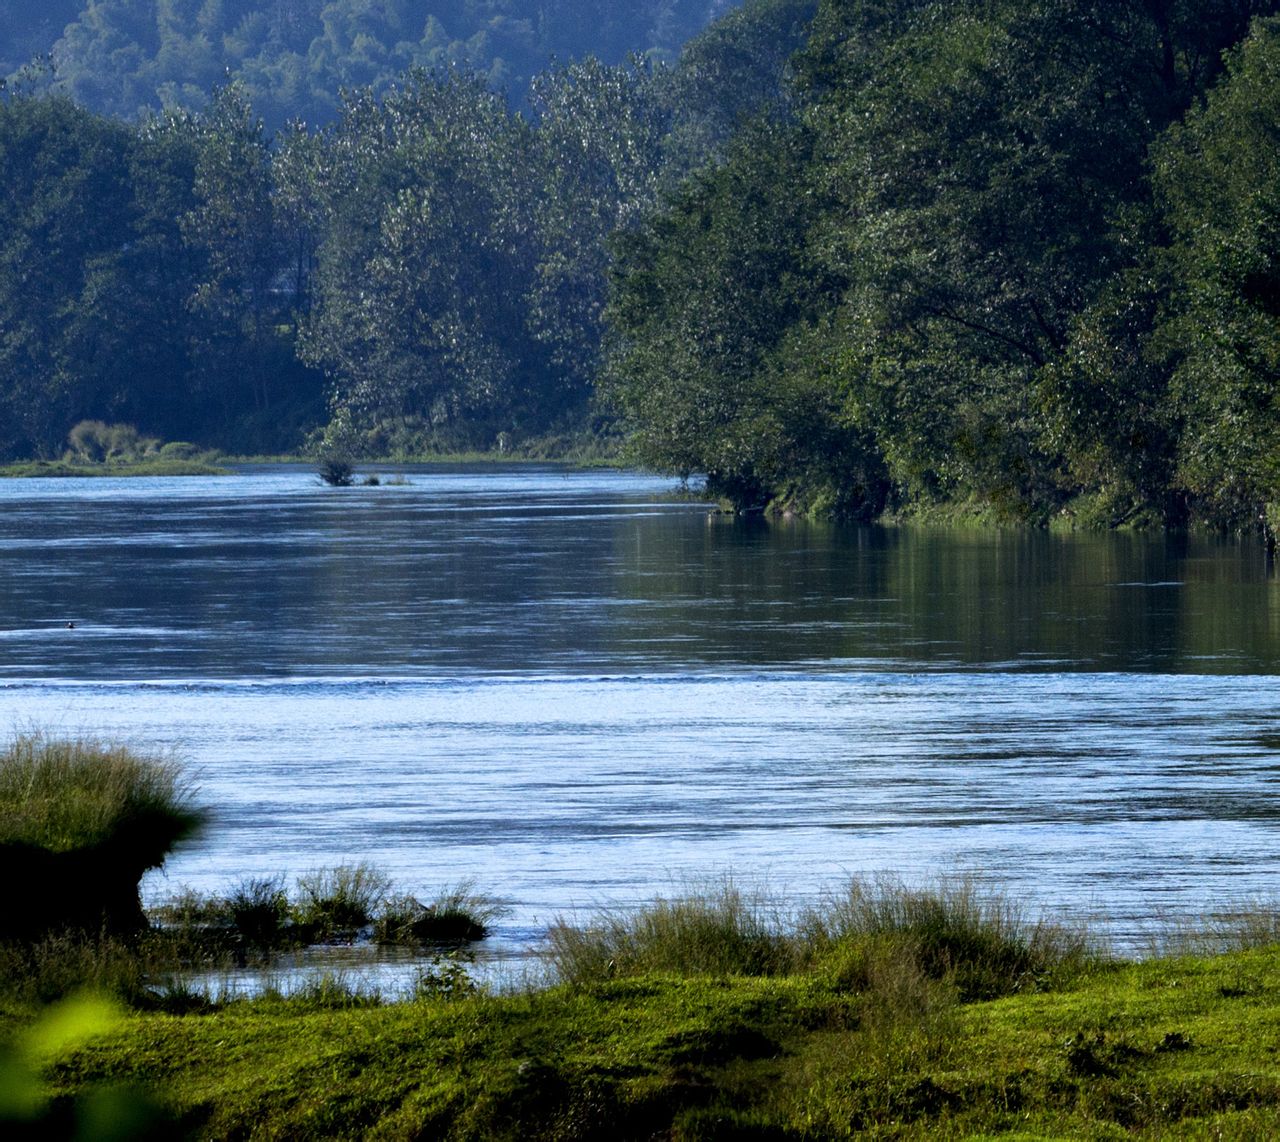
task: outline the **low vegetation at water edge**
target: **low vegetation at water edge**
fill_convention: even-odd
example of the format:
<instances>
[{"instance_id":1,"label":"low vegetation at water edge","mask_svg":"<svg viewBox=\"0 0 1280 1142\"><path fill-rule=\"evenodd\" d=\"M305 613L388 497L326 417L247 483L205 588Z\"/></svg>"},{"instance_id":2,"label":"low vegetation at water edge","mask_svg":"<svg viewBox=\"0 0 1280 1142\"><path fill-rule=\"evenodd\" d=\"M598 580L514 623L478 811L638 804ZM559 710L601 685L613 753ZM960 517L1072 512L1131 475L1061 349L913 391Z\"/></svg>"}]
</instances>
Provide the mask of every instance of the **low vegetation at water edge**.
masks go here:
<instances>
[{"instance_id":1,"label":"low vegetation at water edge","mask_svg":"<svg viewBox=\"0 0 1280 1142\"><path fill-rule=\"evenodd\" d=\"M551 984L502 994L474 986L458 964L437 960L413 996L395 1003L324 980L297 993L118 1014L110 1030L55 1051L40 1068L52 1106L73 1107L104 1083L138 1083L174 1134L206 1137L521 1139L819 1139L849 1137L1263 1137L1280 1130L1280 963L1273 924L1258 909L1200 937L1201 955L1167 954L1128 963L1102 953L1083 933L1029 918L1007 900L962 881L914 887L888 880L857 881L815 907L795 910L727 884L553 929Z\"/></svg>"},{"instance_id":2,"label":"low vegetation at water edge","mask_svg":"<svg viewBox=\"0 0 1280 1142\"><path fill-rule=\"evenodd\" d=\"M202 819L179 766L94 740L60 741L33 734L16 738L0 758L0 857L11 858L9 928L0 944L0 1130L13 1137L581 1139L822 1139L848 1137L1268 1137L1280 1132L1280 911L1263 904L1168 934L1147 960L1121 961L1078 928L1030 916L1007 897L962 879L920 885L889 878L857 880L802 908L722 880L634 909L557 922L548 934L544 978L503 991L481 985L468 970L464 944L485 934L497 907L465 882L426 902L398 891L378 868L365 862L306 872L290 887L281 876L248 876L222 895L187 892L140 920L136 878ZM401 942L420 948L417 984L392 999L363 981L320 976L286 993L267 986L254 998L201 992L182 968L217 955L269 960L280 949L317 939Z\"/></svg>"}]
</instances>

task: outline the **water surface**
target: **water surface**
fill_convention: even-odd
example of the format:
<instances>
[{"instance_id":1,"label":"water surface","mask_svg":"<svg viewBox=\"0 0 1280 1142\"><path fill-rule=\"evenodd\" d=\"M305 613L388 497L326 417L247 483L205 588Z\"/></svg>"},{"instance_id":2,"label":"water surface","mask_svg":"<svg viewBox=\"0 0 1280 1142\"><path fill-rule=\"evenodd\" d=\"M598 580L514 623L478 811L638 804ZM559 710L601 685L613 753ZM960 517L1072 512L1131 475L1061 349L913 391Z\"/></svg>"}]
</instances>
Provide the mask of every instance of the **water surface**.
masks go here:
<instances>
[{"instance_id":1,"label":"water surface","mask_svg":"<svg viewBox=\"0 0 1280 1142\"><path fill-rule=\"evenodd\" d=\"M736 522L672 496L669 481L626 473L471 467L412 471L402 486L324 489L306 469L254 468L225 479L0 481L0 721L178 748L195 767L215 822L146 886L152 900L182 884L222 890L237 879L370 858L418 894L467 877L509 903L496 946L527 948L557 914L671 892L684 878L729 873L805 900L853 873L891 870L913 878L970 869L1045 907L1089 914L1131 944L1154 914L1191 914L1271 891L1276 880L1280 760L1280 587L1258 546L1182 538L834 527Z\"/></svg>"}]
</instances>

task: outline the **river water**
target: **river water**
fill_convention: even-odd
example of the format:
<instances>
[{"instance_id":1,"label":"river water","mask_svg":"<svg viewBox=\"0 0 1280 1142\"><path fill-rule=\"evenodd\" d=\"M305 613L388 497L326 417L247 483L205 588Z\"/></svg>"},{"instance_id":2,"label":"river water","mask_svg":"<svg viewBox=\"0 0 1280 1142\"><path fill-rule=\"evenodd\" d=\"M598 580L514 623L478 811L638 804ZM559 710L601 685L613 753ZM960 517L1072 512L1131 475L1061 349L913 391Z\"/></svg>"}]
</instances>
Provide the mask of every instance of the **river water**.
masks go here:
<instances>
[{"instance_id":1,"label":"river water","mask_svg":"<svg viewBox=\"0 0 1280 1142\"><path fill-rule=\"evenodd\" d=\"M868 528L735 521L673 496L671 482L650 476L544 468L419 468L379 487L325 488L305 468L263 467L220 478L0 482L0 726L119 737L142 748L176 749L192 765L213 822L144 885L153 902L184 886L223 891L241 877L290 874L367 858L419 896L466 878L508 906L491 946L503 955L531 948L555 917L632 904L723 874L803 902L855 874L889 871L913 880L967 871L1049 911L1087 917L1124 947L1138 945L1155 917L1194 916L1273 893L1280 867L1280 585L1258 546L1189 538Z\"/></svg>"}]
</instances>

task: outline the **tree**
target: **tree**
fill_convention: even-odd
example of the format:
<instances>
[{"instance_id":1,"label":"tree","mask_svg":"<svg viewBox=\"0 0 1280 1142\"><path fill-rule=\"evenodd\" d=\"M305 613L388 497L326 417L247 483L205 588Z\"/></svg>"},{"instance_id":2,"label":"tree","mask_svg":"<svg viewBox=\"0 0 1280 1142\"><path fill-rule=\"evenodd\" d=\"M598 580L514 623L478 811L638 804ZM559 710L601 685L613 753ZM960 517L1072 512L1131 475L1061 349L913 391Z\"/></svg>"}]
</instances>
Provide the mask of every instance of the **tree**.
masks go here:
<instances>
[{"instance_id":1,"label":"tree","mask_svg":"<svg viewBox=\"0 0 1280 1142\"><path fill-rule=\"evenodd\" d=\"M340 124L324 138L324 154L316 173L316 196L324 211L326 235L319 249L314 306L304 325L301 347L305 359L324 368L333 381L336 403L367 425L414 416L439 433L475 434L474 443L488 444L493 434L511 428L530 404L525 399L541 368L540 352L525 328L523 301L530 288L534 250L530 238L527 127L475 79L414 72L402 88L378 101L369 91L350 97Z\"/></svg>"},{"instance_id":2,"label":"tree","mask_svg":"<svg viewBox=\"0 0 1280 1142\"><path fill-rule=\"evenodd\" d=\"M127 128L83 110L64 99L13 96L0 101L0 286L0 456L56 453L70 424L112 403L130 379L129 322L119 326L118 298L130 241L131 197L127 175L130 138Z\"/></svg>"},{"instance_id":3,"label":"tree","mask_svg":"<svg viewBox=\"0 0 1280 1142\"><path fill-rule=\"evenodd\" d=\"M188 119L195 149L193 206L179 219L184 242L197 253L203 273L190 298L201 338L195 361L204 374L199 385L219 401L225 421L246 405L262 413L272 406L271 345L275 335L273 318L279 306L275 287L286 263L274 217L271 158L263 127L240 89L231 85L218 90L207 110Z\"/></svg>"},{"instance_id":4,"label":"tree","mask_svg":"<svg viewBox=\"0 0 1280 1142\"><path fill-rule=\"evenodd\" d=\"M1154 153L1158 202L1173 239L1165 256L1172 289L1158 317L1157 344L1171 370L1172 395L1182 426L1177 473L1205 516L1229 526L1248 527L1265 518L1273 533L1279 523L1280 487L1280 21L1261 22L1229 61L1228 71L1205 103L1170 132Z\"/></svg>"},{"instance_id":5,"label":"tree","mask_svg":"<svg viewBox=\"0 0 1280 1142\"><path fill-rule=\"evenodd\" d=\"M644 464L680 475L705 474L710 492L728 497L739 509L759 508L791 480L822 488L835 499L826 506L851 513L878 505L884 495L877 456L857 426L841 424L831 393L812 361L823 338L808 325L831 310L845 283L812 261L807 239L821 212L821 199L808 184L812 139L807 131L764 122L734 142L722 165L694 176L647 229L620 237L617 244L619 261L610 308L611 354L603 382L605 396L622 412L636 458Z\"/></svg>"},{"instance_id":6,"label":"tree","mask_svg":"<svg viewBox=\"0 0 1280 1142\"><path fill-rule=\"evenodd\" d=\"M598 373L608 272L610 267L609 236L634 228L655 202L664 161L663 149L669 122L659 101L661 81L639 60L614 68L591 59L552 69L534 79L530 99L537 118L532 147L538 184L532 204L538 245L537 263L529 294L531 329L547 349L557 391L544 396L570 410L580 410Z\"/></svg>"}]
</instances>

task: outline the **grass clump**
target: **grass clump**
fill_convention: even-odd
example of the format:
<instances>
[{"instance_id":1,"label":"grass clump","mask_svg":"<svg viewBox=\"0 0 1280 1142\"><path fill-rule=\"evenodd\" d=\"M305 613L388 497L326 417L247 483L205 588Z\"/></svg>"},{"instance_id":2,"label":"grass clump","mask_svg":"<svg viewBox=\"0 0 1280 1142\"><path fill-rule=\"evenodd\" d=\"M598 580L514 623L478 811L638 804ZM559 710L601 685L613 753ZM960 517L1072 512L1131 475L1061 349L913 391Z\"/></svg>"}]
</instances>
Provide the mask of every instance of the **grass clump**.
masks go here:
<instances>
[{"instance_id":1,"label":"grass clump","mask_svg":"<svg viewBox=\"0 0 1280 1142\"><path fill-rule=\"evenodd\" d=\"M964 999L988 998L1038 986L1082 969L1092 957L1086 936L1039 920L1030 920L1004 895L980 891L972 881L956 880L915 888L891 878L852 881L845 890L797 916L729 883L673 899L661 899L639 911L607 911L582 927L558 920L549 933L549 958L558 979L575 984L645 974L770 976L794 972L818 972L839 979L849 991L876 990L896 976L890 991L910 979L943 982Z\"/></svg>"},{"instance_id":2,"label":"grass clump","mask_svg":"<svg viewBox=\"0 0 1280 1142\"><path fill-rule=\"evenodd\" d=\"M729 882L677 898L660 900L635 912L607 911L583 928L558 920L548 934L550 961L558 979L579 984L616 977L660 973L683 975L776 975L790 970L795 962L794 941L783 932L777 919L761 896L746 893Z\"/></svg>"},{"instance_id":3,"label":"grass clump","mask_svg":"<svg viewBox=\"0 0 1280 1142\"><path fill-rule=\"evenodd\" d=\"M297 879L298 899L294 909L296 920L312 940L352 939L361 929L371 925L377 907L388 895L392 887L389 876L370 863L363 861L310 872Z\"/></svg>"},{"instance_id":4,"label":"grass clump","mask_svg":"<svg viewBox=\"0 0 1280 1142\"><path fill-rule=\"evenodd\" d=\"M468 881L441 891L435 899L425 904L409 894L392 896L383 901L373 922L373 936L376 942L383 944L421 945L447 945L482 940L489 934L491 924L502 912L501 905L475 892L473 883Z\"/></svg>"},{"instance_id":5,"label":"grass clump","mask_svg":"<svg viewBox=\"0 0 1280 1142\"><path fill-rule=\"evenodd\" d=\"M229 922L243 940L257 947L268 948L280 944L286 937L286 929L290 916L290 905L282 877L244 878L236 884L226 899L226 911Z\"/></svg>"},{"instance_id":6,"label":"grass clump","mask_svg":"<svg viewBox=\"0 0 1280 1142\"><path fill-rule=\"evenodd\" d=\"M1039 987L1083 969L1094 956L1086 934L1027 917L1022 909L1002 893L981 890L967 877L914 888L893 877L873 880L854 879L841 894L831 896L801 918L799 936L807 957L842 976L849 987L862 987L878 963L897 958L913 964L925 979L949 981L964 999L983 999Z\"/></svg>"},{"instance_id":7,"label":"grass clump","mask_svg":"<svg viewBox=\"0 0 1280 1142\"><path fill-rule=\"evenodd\" d=\"M174 760L141 756L124 746L87 739L60 740L29 733L16 737L0 756L0 876L10 889L9 907L0 915L0 939L30 938L67 928L125 934L146 928L137 888L144 871L160 866L173 846L200 825L204 814L195 806L192 787Z\"/></svg>"},{"instance_id":8,"label":"grass clump","mask_svg":"<svg viewBox=\"0 0 1280 1142\"><path fill-rule=\"evenodd\" d=\"M175 842L189 834L204 817L194 805L192 788L174 760L143 757L125 746L88 739L55 740L40 734L18 735L0 755L0 843L34 845L56 853L91 848L134 833L133 843L146 849L157 866Z\"/></svg>"}]
</instances>

